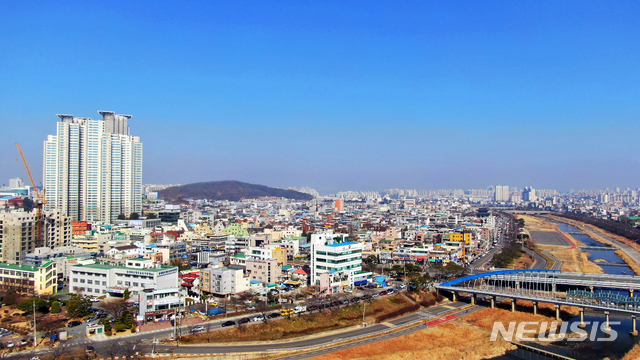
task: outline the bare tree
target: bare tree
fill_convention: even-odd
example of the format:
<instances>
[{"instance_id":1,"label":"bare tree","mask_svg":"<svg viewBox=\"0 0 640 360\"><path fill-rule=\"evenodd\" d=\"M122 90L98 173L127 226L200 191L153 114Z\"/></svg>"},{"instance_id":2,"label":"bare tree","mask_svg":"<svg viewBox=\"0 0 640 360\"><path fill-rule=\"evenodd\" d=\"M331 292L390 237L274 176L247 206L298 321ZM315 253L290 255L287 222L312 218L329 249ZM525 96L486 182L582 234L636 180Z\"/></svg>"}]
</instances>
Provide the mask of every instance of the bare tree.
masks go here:
<instances>
[{"instance_id":1,"label":"bare tree","mask_svg":"<svg viewBox=\"0 0 640 360\"><path fill-rule=\"evenodd\" d=\"M69 341L65 341L63 342L59 342L57 346L52 347L49 352L49 356L50 354L52 358L52 360L57 360L62 358L66 355L71 351L72 347L71 343Z\"/></svg>"},{"instance_id":2,"label":"bare tree","mask_svg":"<svg viewBox=\"0 0 640 360\"><path fill-rule=\"evenodd\" d=\"M113 360L114 358L119 356L120 354L120 346L116 340L111 340L109 341L103 342L99 348L99 350L100 354L107 358L109 358Z\"/></svg>"},{"instance_id":3,"label":"bare tree","mask_svg":"<svg viewBox=\"0 0 640 360\"><path fill-rule=\"evenodd\" d=\"M98 307L106 312L114 318L114 319L121 318L128 309L129 305L126 300L122 299L117 299L113 300L105 301L98 303Z\"/></svg>"},{"instance_id":4,"label":"bare tree","mask_svg":"<svg viewBox=\"0 0 640 360\"><path fill-rule=\"evenodd\" d=\"M210 343L211 332L213 329L213 323L211 322L206 322L204 325L205 330L207 335L207 343Z\"/></svg>"},{"instance_id":5,"label":"bare tree","mask_svg":"<svg viewBox=\"0 0 640 360\"><path fill-rule=\"evenodd\" d=\"M137 358L139 355L140 347L140 343L142 343L138 340L132 340L128 341L123 341L119 342L119 347L120 345L122 355L126 358L131 359Z\"/></svg>"},{"instance_id":6,"label":"bare tree","mask_svg":"<svg viewBox=\"0 0 640 360\"><path fill-rule=\"evenodd\" d=\"M256 311L257 311L261 314L263 318L263 322L266 324L268 320L267 316L270 309L270 308L267 303L263 302L259 302L257 306L256 307Z\"/></svg>"}]
</instances>

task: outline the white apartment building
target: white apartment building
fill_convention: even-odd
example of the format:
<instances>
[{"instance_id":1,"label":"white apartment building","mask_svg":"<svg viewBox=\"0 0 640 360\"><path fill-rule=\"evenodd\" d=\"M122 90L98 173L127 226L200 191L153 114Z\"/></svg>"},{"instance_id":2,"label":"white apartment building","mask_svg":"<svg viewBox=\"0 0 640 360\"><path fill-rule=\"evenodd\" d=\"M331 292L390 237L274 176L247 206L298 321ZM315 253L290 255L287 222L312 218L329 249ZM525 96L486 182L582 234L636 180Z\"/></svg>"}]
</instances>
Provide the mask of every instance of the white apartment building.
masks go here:
<instances>
[{"instance_id":1,"label":"white apartment building","mask_svg":"<svg viewBox=\"0 0 640 360\"><path fill-rule=\"evenodd\" d=\"M332 232L311 235L311 285L319 285L321 293L333 293L351 289L357 284L362 284L372 277L370 272L362 272L362 254L363 244L350 241L346 234L335 234Z\"/></svg>"},{"instance_id":2,"label":"white apartment building","mask_svg":"<svg viewBox=\"0 0 640 360\"><path fill-rule=\"evenodd\" d=\"M497 202L503 202L509 201L510 190L508 185L497 185L495 188L495 193L494 200Z\"/></svg>"},{"instance_id":3,"label":"white apartment building","mask_svg":"<svg viewBox=\"0 0 640 360\"><path fill-rule=\"evenodd\" d=\"M200 270L201 287L201 291L212 294L221 295L225 295L234 294L249 290L250 286L250 279L244 275L244 270L240 268L235 268L223 267L221 268L208 268Z\"/></svg>"},{"instance_id":4,"label":"white apartment building","mask_svg":"<svg viewBox=\"0 0 640 360\"><path fill-rule=\"evenodd\" d=\"M70 115L57 115L62 119L57 124L57 134L48 136L44 144L44 156L43 167L45 195L48 202L45 206L46 210L59 209L74 220L115 222L119 214L129 215L134 212L140 213L142 209L142 144L139 137L131 136L129 132L128 120L131 115L118 115L110 111L99 111L104 120L95 120L88 118L77 118Z\"/></svg>"}]
</instances>

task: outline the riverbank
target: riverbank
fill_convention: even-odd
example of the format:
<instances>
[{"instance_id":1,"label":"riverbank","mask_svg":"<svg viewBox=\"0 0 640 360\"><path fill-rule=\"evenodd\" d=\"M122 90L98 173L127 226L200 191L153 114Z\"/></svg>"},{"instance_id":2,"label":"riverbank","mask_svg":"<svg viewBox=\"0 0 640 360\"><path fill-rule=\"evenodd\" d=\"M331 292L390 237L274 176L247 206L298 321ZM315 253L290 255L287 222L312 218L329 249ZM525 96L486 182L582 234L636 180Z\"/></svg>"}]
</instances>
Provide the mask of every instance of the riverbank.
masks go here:
<instances>
[{"instance_id":1,"label":"riverbank","mask_svg":"<svg viewBox=\"0 0 640 360\"><path fill-rule=\"evenodd\" d=\"M608 232L595 226L570 219L552 215L543 215L543 217L547 218L573 226L581 230L600 243L614 247L618 247L619 245L606 238L613 239L628 246L635 247L636 245L633 241L617 235ZM636 275L640 275L640 263L623 250L619 250L614 253L622 259Z\"/></svg>"},{"instance_id":2,"label":"riverbank","mask_svg":"<svg viewBox=\"0 0 640 360\"><path fill-rule=\"evenodd\" d=\"M602 274L606 273L601 267L588 259L589 254L582 251L579 247L585 245L571 235L560 231L557 225L543 218L524 215L516 215L516 218L525 220L525 229L529 234L535 246L535 250L544 257L545 253L552 254L557 260L561 262L560 271Z\"/></svg>"}]
</instances>

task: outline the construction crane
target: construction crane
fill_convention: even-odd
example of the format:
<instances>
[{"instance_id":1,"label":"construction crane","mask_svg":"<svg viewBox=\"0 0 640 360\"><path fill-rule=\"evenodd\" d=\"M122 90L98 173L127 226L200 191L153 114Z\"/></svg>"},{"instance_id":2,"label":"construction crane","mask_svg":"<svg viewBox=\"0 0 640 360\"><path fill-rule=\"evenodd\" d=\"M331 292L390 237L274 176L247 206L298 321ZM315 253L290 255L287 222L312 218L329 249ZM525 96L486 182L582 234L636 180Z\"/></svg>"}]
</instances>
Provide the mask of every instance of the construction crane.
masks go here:
<instances>
[{"instance_id":1,"label":"construction crane","mask_svg":"<svg viewBox=\"0 0 640 360\"><path fill-rule=\"evenodd\" d=\"M44 242L43 235L43 207L47 202L45 198L45 188L40 192L37 187L33 178L29 167L27 161L19 144L17 142L16 145L20 154L34 191L35 191L35 198L34 207L36 210L36 225L35 244L35 248L42 247Z\"/></svg>"}]
</instances>

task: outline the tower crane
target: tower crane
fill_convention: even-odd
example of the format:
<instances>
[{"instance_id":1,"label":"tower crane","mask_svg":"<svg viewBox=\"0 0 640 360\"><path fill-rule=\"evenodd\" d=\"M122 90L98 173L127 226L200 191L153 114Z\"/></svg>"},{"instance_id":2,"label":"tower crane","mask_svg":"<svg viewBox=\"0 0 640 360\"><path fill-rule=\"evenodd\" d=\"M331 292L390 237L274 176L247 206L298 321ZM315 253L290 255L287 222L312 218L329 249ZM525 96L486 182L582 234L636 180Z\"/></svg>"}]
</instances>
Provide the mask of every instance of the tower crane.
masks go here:
<instances>
[{"instance_id":1,"label":"tower crane","mask_svg":"<svg viewBox=\"0 0 640 360\"><path fill-rule=\"evenodd\" d=\"M36 210L36 225L35 244L35 248L42 247L44 242L43 233L43 207L47 202L45 198L45 188L40 192L37 187L33 178L29 167L27 161L19 144L17 142L16 145L20 154L32 186L35 192L35 199L34 206Z\"/></svg>"}]
</instances>

